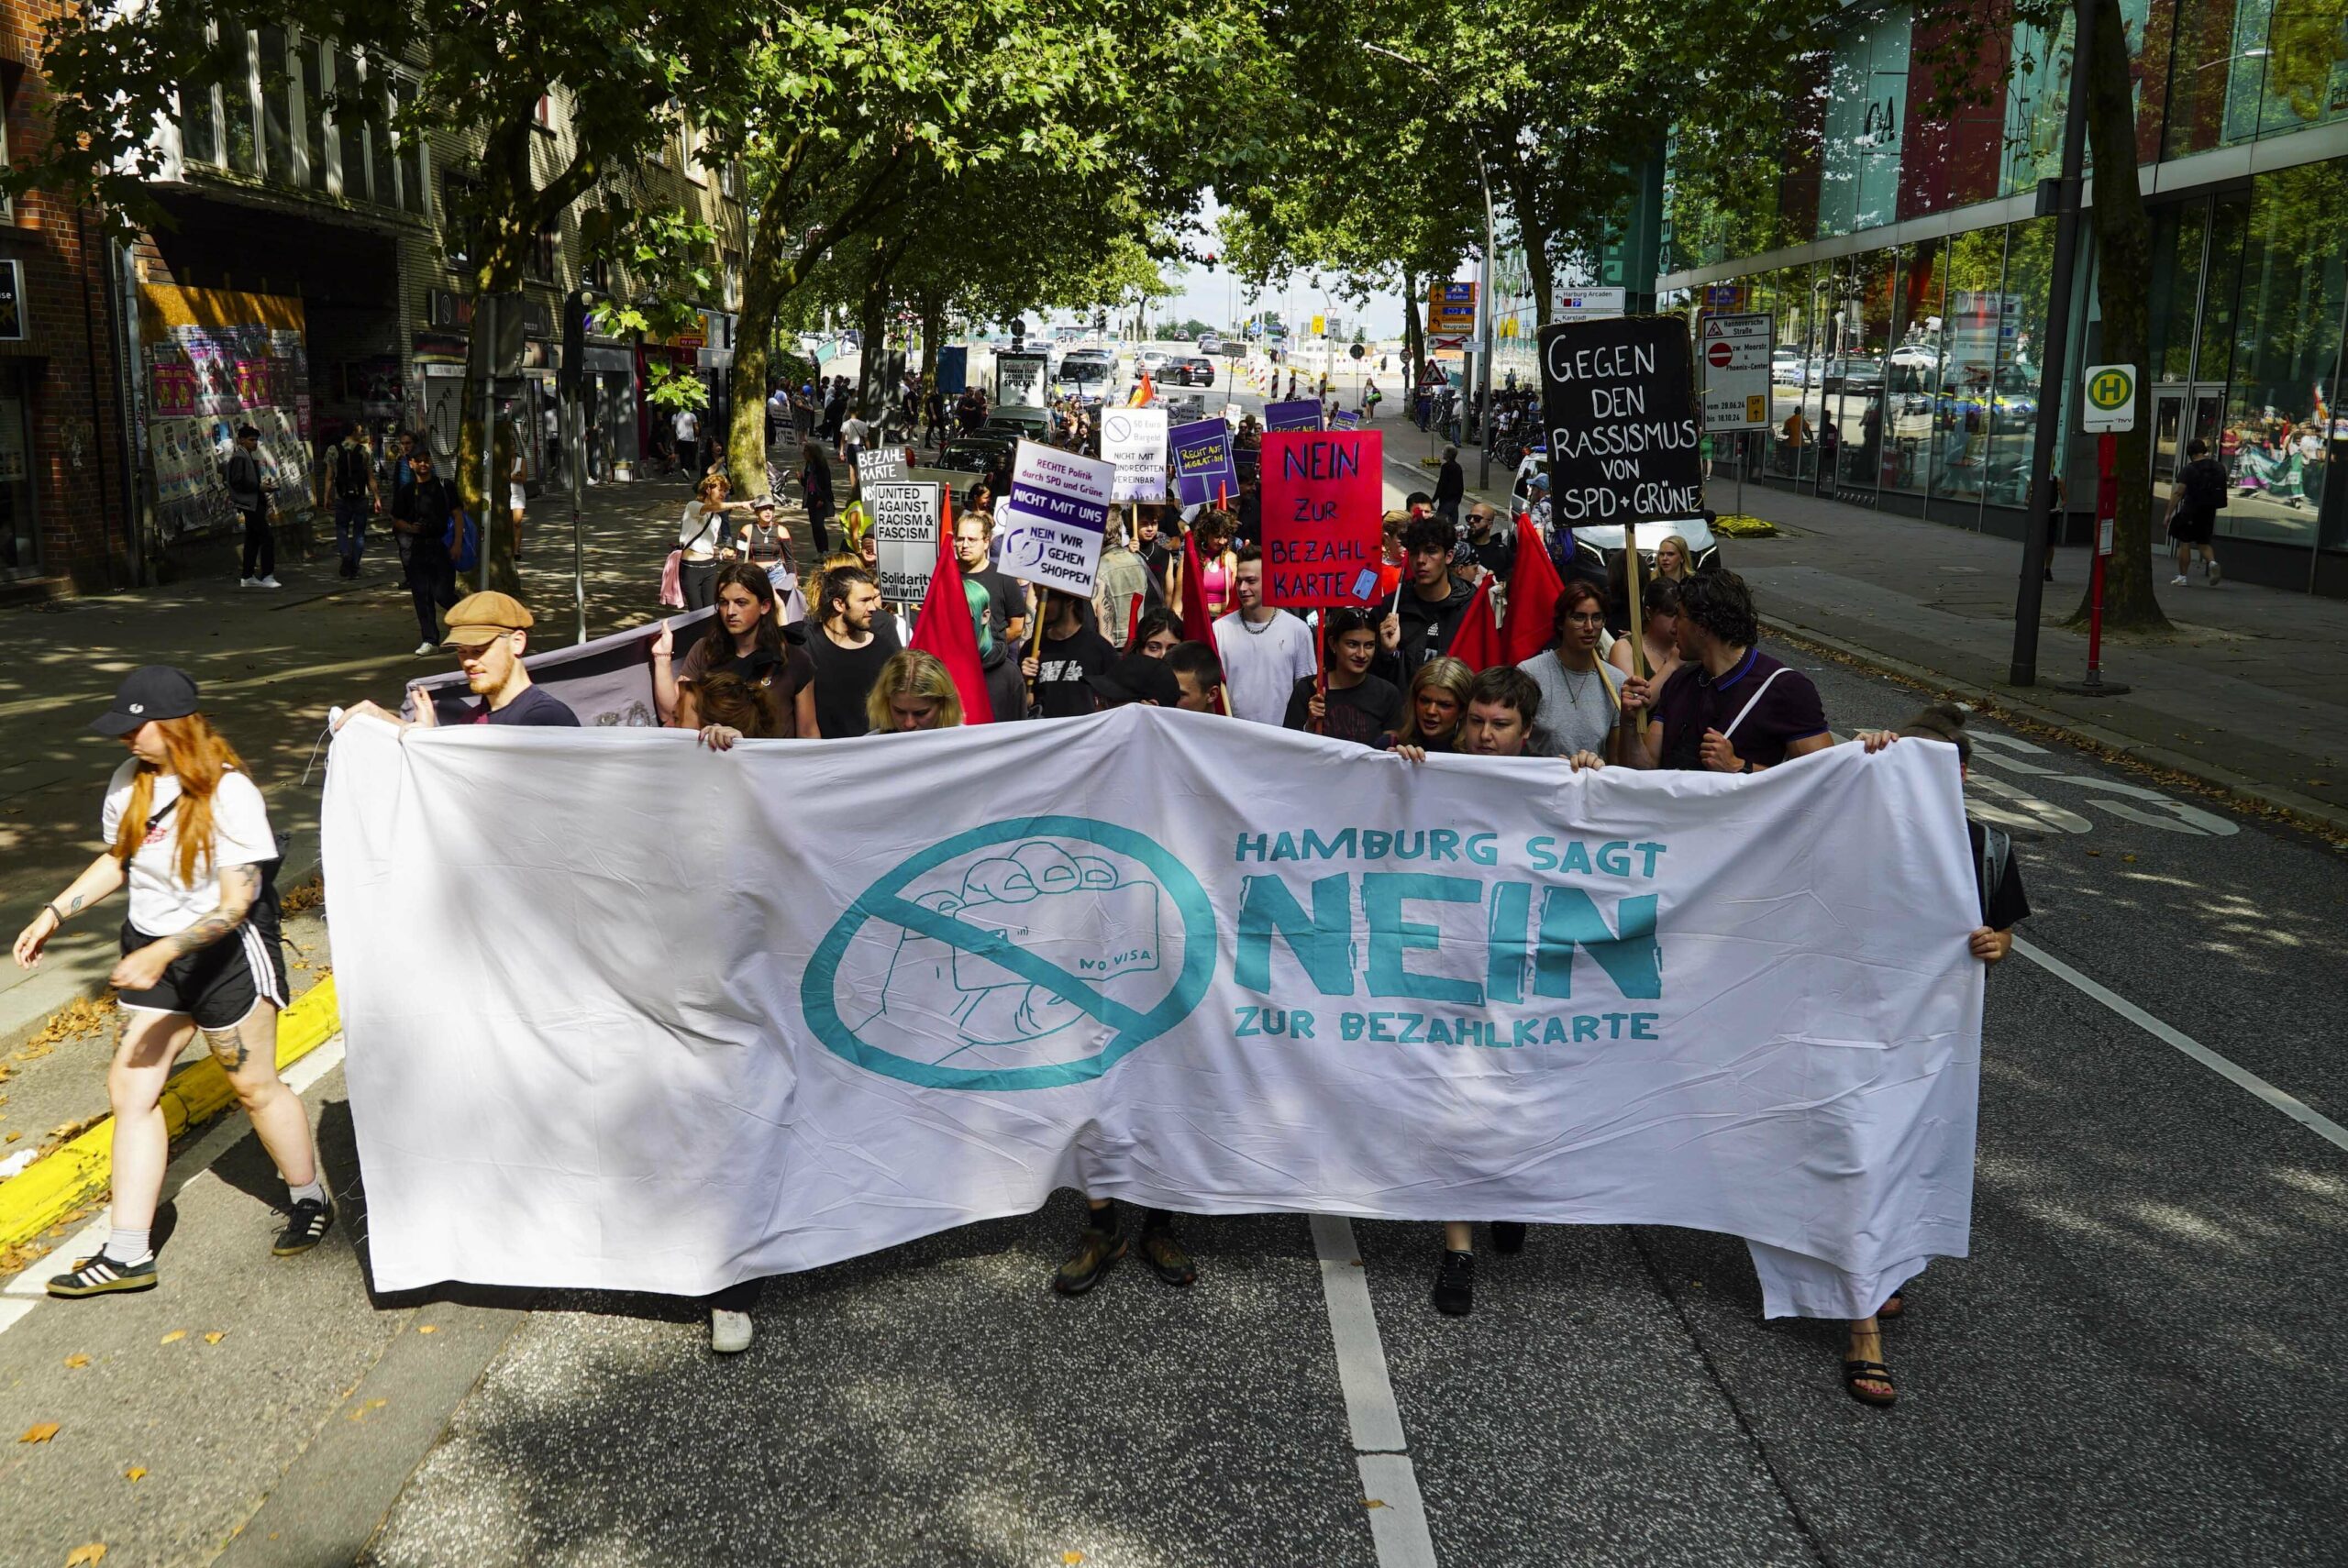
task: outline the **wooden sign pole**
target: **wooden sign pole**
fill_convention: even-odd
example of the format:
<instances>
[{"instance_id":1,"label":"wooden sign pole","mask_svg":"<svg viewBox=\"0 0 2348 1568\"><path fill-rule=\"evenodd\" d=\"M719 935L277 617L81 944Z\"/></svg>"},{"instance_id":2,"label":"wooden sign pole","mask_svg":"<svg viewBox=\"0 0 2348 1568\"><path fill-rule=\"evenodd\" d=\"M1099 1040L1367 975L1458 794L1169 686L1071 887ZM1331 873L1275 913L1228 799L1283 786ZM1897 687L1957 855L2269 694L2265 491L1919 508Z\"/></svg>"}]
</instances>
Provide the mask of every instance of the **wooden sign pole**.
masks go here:
<instances>
[{"instance_id":1,"label":"wooden sign pole","mask_svg":"<svg viewBox=\"0 0 2348 1568\"><path fill-rule=\"evenodd\" d=\"M1641 591L1641 562L1635 535L1635 524L1626 527L1626 554L1625 564L1633 673L1642 679L1646 679L1649 670L1644 649ZM1643 745L1645 737L1648 717L1647 708L1643 705L1635 711L1635 729Z\"/></svg>"}]
</instances>

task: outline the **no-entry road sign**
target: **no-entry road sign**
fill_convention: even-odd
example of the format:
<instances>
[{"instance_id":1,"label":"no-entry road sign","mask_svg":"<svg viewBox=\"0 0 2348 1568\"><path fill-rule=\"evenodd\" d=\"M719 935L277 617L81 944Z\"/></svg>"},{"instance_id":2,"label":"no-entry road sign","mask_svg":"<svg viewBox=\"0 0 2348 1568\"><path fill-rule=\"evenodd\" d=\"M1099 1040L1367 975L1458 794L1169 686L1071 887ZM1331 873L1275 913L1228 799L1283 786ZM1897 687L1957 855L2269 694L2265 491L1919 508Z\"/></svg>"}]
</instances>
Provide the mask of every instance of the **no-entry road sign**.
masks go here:
<instances>
[{"instance_id":1,"label":"no-entry road sign","mask_svg":"<svg viewBox=\"0 0 2348 1568\"><path fill-rule=\"evenodd\" d=\"M1711 433L1767 428L1770 424L1769 373L1774 335L1773 318L1766 314L1706 315L1700 321L1699 345L1705 382L1702 402L1704 429Z\"/></svg>"}]
</instances>

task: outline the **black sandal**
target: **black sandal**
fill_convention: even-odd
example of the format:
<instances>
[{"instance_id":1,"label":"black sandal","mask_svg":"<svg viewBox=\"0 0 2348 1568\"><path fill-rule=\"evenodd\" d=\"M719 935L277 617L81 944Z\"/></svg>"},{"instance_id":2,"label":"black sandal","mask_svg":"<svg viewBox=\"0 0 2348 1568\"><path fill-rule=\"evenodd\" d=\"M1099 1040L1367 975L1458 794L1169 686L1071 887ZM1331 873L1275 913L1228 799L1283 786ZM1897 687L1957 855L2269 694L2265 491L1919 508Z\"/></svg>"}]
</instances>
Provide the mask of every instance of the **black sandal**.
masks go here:
<instances>
[{"instance_id":1,"label":"black sandal","mask_svg":"<svg viewBox=\"0 0 2348 1568\"><path fill-rule=\"evenodd\" d=\"M1888 1366L1878 1362L1861 1360L1845 1360L1843 1364L1843 1374L1846 1391L1856 1400L1874 1407L1889 1407L1896 1402L1897 1393ZM1879 1393L1862 1386L1863 1383L1883 1383L1888 1391Z\"/></svg>"}]
</instances>

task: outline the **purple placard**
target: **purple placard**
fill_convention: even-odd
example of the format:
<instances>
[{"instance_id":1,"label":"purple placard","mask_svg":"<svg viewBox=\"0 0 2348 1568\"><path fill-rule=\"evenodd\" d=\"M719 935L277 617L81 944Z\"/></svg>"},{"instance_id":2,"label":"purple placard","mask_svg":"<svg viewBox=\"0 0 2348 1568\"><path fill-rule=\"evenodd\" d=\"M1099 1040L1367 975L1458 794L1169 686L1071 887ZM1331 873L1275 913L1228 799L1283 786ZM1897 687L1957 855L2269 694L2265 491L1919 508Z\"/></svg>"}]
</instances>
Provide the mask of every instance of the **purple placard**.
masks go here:
<instances>
[{"instance_id":1,"label":"purple placard","mask_svg":"<svg viewBox=\"0 0 2348 1568\"><path fill-rule=\"evenodd\" d=\"M1322 427L1322 405L1317 399L1301 399L1288 402L1268 403L1264 405L1264 428L1268 431L1296 430L1320 431Z\"/></svg>"},{"instance_id":2,"label":"purple placard","mask_svg":"<svg viewBox=\"0 0 2348 1568\"><path fill-rule=\"evenodd\" d=\"M1220 418L1211 418L1178 426L1169 432L1168 444L1174 464L1177 495L1184 507L1215 502L1218 487L1235 493L1239 482L1227 425Z\"/></svg>"}]
</instances>

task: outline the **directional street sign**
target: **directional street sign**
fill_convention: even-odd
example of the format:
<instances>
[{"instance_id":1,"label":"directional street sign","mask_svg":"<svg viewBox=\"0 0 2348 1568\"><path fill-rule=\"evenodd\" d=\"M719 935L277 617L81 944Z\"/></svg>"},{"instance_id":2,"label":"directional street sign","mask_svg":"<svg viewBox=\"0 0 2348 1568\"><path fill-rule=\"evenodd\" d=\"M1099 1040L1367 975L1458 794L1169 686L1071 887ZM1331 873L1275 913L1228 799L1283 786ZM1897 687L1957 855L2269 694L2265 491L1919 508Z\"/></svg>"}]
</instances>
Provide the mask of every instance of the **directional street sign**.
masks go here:
<instances>
[{"instance_id":1,"label":"directional street sign","mask_svg":"<svg viewBox=\"0 0 2348 1568\"><path fill-rule=\"evenodd\" d=\"M2136 370L2129 364L2088 365L2083 376L2082 432L2098 434L2132 431L2135 424Z\"/></svg>"},{"instance_id":2,"label":"directional street sign","mask_svg":"<svg viewBox=\"0 0 2348 1568\"><path fill-rule=\"evenodd\" d=\"M1700 323L1699 355L1704 378L1703 410L1705 431L1717 433L1767 428L1770 425L1769 375L1774 333L1774 319L1767 314L1706 315Z\"/></svg>"}]
</instances>

